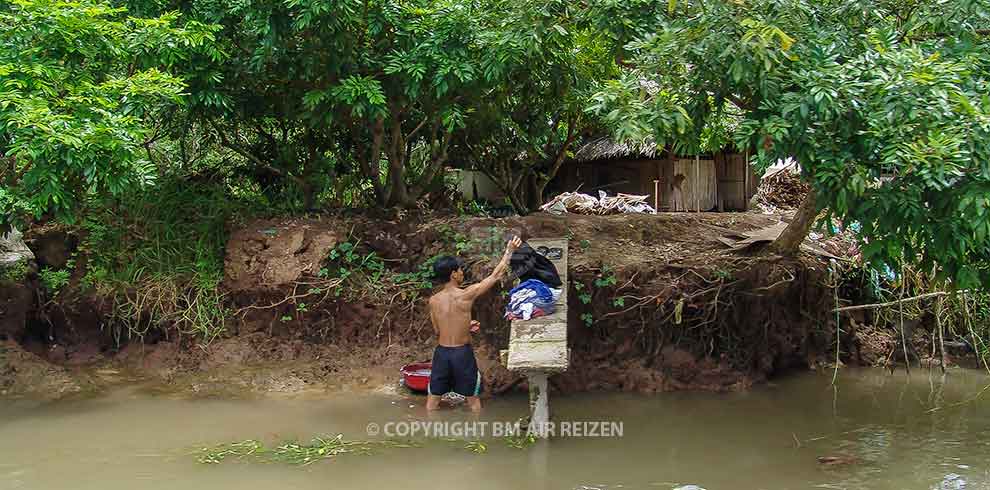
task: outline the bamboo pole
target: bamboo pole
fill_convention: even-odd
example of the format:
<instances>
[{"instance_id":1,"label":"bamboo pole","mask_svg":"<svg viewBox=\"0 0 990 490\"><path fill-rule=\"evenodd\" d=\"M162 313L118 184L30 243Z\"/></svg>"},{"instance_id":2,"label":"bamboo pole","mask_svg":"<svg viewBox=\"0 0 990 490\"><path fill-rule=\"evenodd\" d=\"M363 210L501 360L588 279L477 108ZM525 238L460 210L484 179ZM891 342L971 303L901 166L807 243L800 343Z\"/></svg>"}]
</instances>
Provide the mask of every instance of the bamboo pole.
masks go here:
<instances>
[{"instance_id":1,"label":"bamboo pole","mask_svg":"<svg viewBox=\"0 0 990 490\"><path fill-rule=\"evenodd\" d=\"M716 212L724 212L724 197L722 194L722 182L725 178L725 173L727 169L726 160L726 156L724 151L713 153L713 160L715 176L715 196ZM721 160L720 162L719 155L721 155Z\"/></svg>"},{"instance_id":2,"label":"bamboo pole","mask_svg":"<svg viewBox=\"0 0 990 490\"><path fill-rule=\"evenodd\" d=\"M749 151L747 147L744 154L744 162L743 169L744 177L743 181L744 187L742 191L743 205L744 211L749 211L748 183L749 169L749 165L748 161Z\"/></svg>"},{"instance_id":3,"label":"bamboo pole","mask_svg":"<svg viewBox=\"0 0 990 490\"><path fill-rule=\"evenodd\" d=\"M654 179L654 206L655 214L659 213L659 180Z\"/></svg>"}]
</instances>

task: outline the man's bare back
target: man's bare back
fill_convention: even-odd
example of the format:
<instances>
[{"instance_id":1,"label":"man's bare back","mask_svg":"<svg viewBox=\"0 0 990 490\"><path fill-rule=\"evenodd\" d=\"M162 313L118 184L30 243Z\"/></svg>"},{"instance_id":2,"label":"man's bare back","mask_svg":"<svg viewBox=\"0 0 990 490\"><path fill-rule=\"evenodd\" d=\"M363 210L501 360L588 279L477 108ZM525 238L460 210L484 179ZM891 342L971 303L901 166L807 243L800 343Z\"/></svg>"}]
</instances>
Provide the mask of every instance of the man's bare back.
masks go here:
<instances>
[{"instance_id":1,"label":"man's bare back","mask_svg":"<svg viewBox=\"0 0 990 490\"><path fill-rule=\"evenodd\" d=\"M473 411L480 410L481 406L478 397L481 387L481 381L470 342L470 332L478 330L478 323L471 319L471 311L475 300L492 288L508 267L512 253L522 243L518 237L513 237L507 244L503 258L488 277L476 284L463 288L464 274L460 262L451 257L443 257L434 265L435 273L444 284L442 290L431 297L429 301L431 320L438 339L438 345L434 352L427 408L432 410L438 407L441 396L450 391L456 392L466 397Z\"/></svg>"},{"instance_id":2,"label":"man's bare back","mask_svg":"<svg viewBox=\"0 0 990 490\"><path fill-rule=\"evenodd\" d=\"M438 340L438 345L448 347L457 347L470 343L471 315L474 299L465 293L463 289L457 288L455 289L444 289L430 298L431 317Z\"/></svg>"}]
</instances>

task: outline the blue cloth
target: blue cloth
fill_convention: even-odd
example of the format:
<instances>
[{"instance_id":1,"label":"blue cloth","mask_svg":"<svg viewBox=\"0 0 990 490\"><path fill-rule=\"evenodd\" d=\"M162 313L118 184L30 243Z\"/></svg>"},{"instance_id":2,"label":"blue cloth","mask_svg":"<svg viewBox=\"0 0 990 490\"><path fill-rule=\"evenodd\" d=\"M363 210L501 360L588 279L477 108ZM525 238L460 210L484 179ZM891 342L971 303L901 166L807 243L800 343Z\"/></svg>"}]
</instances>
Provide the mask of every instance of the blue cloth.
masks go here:
<instances>
[{"instance_id":1,"label":"blue cloth","mask_svg":"<svg viewBox=\"0 0 990 490\"><path fill-rule=\"evenodd\" d=\"M532 279L523 282L510 291L510 301L506 308L506 318L529 319L532 312L539 311L546 315L552 314L555 310L554 299L553 293L546 284L538 280ZM525 307L527 304L532 306Z\"/></svg>"}]
</instances>

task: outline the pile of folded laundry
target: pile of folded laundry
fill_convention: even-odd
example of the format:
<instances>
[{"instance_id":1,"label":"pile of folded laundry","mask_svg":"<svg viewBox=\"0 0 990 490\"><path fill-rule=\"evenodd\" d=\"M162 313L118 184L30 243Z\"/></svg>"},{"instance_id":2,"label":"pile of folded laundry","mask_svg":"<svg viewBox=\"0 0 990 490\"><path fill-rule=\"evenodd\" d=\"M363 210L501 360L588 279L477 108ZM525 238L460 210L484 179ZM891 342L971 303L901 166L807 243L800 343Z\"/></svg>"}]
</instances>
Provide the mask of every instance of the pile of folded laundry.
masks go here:
<instances>
[{"instance_id":1,"label":"pile of folded laundry","mask_svg":"<svg viewBox=\"0 0 990 490\"><path fill-rule=\"evenodd\" d=\"M535 250L529 245L524 243L513 254L510 260L511 271L520 279L521 283L510 291L510 299L505 311L505 318L511 320L524 320L553 314L555 310L555 304L563 292L563 285L555 266L549 259Z\"/></svg>"}]
</instances>

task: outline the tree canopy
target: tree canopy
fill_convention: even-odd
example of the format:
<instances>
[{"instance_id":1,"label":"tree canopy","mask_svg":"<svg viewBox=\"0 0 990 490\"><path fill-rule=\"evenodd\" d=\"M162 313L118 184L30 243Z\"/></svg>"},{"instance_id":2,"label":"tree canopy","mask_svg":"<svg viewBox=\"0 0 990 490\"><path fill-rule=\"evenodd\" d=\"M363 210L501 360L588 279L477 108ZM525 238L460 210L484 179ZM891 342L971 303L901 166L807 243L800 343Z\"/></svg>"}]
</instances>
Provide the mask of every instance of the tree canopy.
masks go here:
<instances>
[{"instance_id":1,"label":"tree canopy","mask_svg":"<svg viewBox=\"0 0 990 490\"><path fill-rule=\"evenodd\" d=\"M419 0L413 2L294 0L279 2L221 2L199 0L171 4L190 18L221 26L217 49L231 56L219 63L190 72L191 95L185 123L208 126L219 144L239 154L264 187L277 191L292 187L302 192L305 208L313 206L319 187L340 174L355 173L363 178L376 203L382 206L412 206L423 193L435 188L452 152L457 150L461 165L482 165L469 150L496 133L524 137L513 124L568 130L562 110L579 119L582 107L571 90L587 78L592 58L579 59L581 28L573 26L575 9L564 2L538 4L534 2ZM542 148L551 142L532 143L542 149L531 157L531 166L555 160L559 151L549 156ZM136 1L132 9L155 11L144 2ZM531 138L554 139L546 135Z\"/></svg>"},{"instance_id":2,"label":"tree canopy","mask_svg":"<svg viewBox=\"0 0 990 490\"><path fill-rule=\"evenodd\" d=\"M990 8L985 1L819 1L783 0L766 2L671 2L655 8L655 26L628 43L630 71L596 95L597 106L616 133L624 138L653 137L660 141L698 146L706 132L730 119L738 126L732 137L737 147L753 151L754 162L764 166L783 158L794 157L814 189L809 205L782 236L792 249L801 242L819 209L847 224L860 223L866 259L889 263L920 261L927 268L936 267L963 285L990 279L990 249L987 238L990 233L990 158L987 134L990 111L987 81L990 52ZM690 115L690 124L684 128L676 123L681 115ZM642 82L649 81L657 89L639 90Z\"/></svg>"},{"instance_id":3,"label":"tree canopy","mask_svg":"<svg viewBox=\"0 0 990 490\"><path fill-rule=\"evenodd\" d=\"M584 138L608 133L623 141L649 138L672 151L716 150L729 146L748 153L757 166L795 157L814 191L778 243L777 251L795 250L820 211L846 225L859 223L866 258L882 263L919 262L962 284L990 281L990 149L988 145L990 7L987 0L692 0L593 0L588 2L479 0L240 0L232 3L213 0L15 0L0 7L0 151L4 160L0 201L4 222L52 215L68 220L88 198L146 186L188 157L186 147L217 148L222 157L208 161L237 177L242 185L300 209L349 204L411 207L443 188L443 168L457 166L484 171L506 192L517 211L530 211L540 204L547 184ZM154 161L152 154L175 143L179 150Z\"/></svg>"},{"instance_id":4,"label":"tree canopy","mask_svg":"<svg viewBox=\"0 0 990 490\"><path fill-rule=\"evenodd\" d=\"M88 196L119 193L125 188L145 185L154 180L157 171L144 156L148 119L171 105L181 103L185 84L169 70L212 41L212 29L193 21L176 28L178 15L174 13L152 18L128 17L125 10L94 1L14 0L0 8L0 155L4 160L0 208L6 220L22 220L51 213L68 220L74 217L73 212Z\"/></svg>"},{"instance_id":5,"label":"tree canopy","mask_svg":"<svg viewBox=\"0 0 990 490\"><path fill-rule=\"evenodd\" d=\"M612 61L607 45L596 31L589 29L582 11L569 2L561 0L541 3L513 2L513 7L503 9L494 31L486 37L486 51L495 58L488 65L497 70L497 83L490 85L482 102L465 121L465 127L454 145L458 161L487 175L505 192L514 208L522 212L535 211L543 202L545 188L584 137L597 127L596 119L585 113L586 102L594 86L618 74L617 65Z\"/></svg>"}]
</instances>

